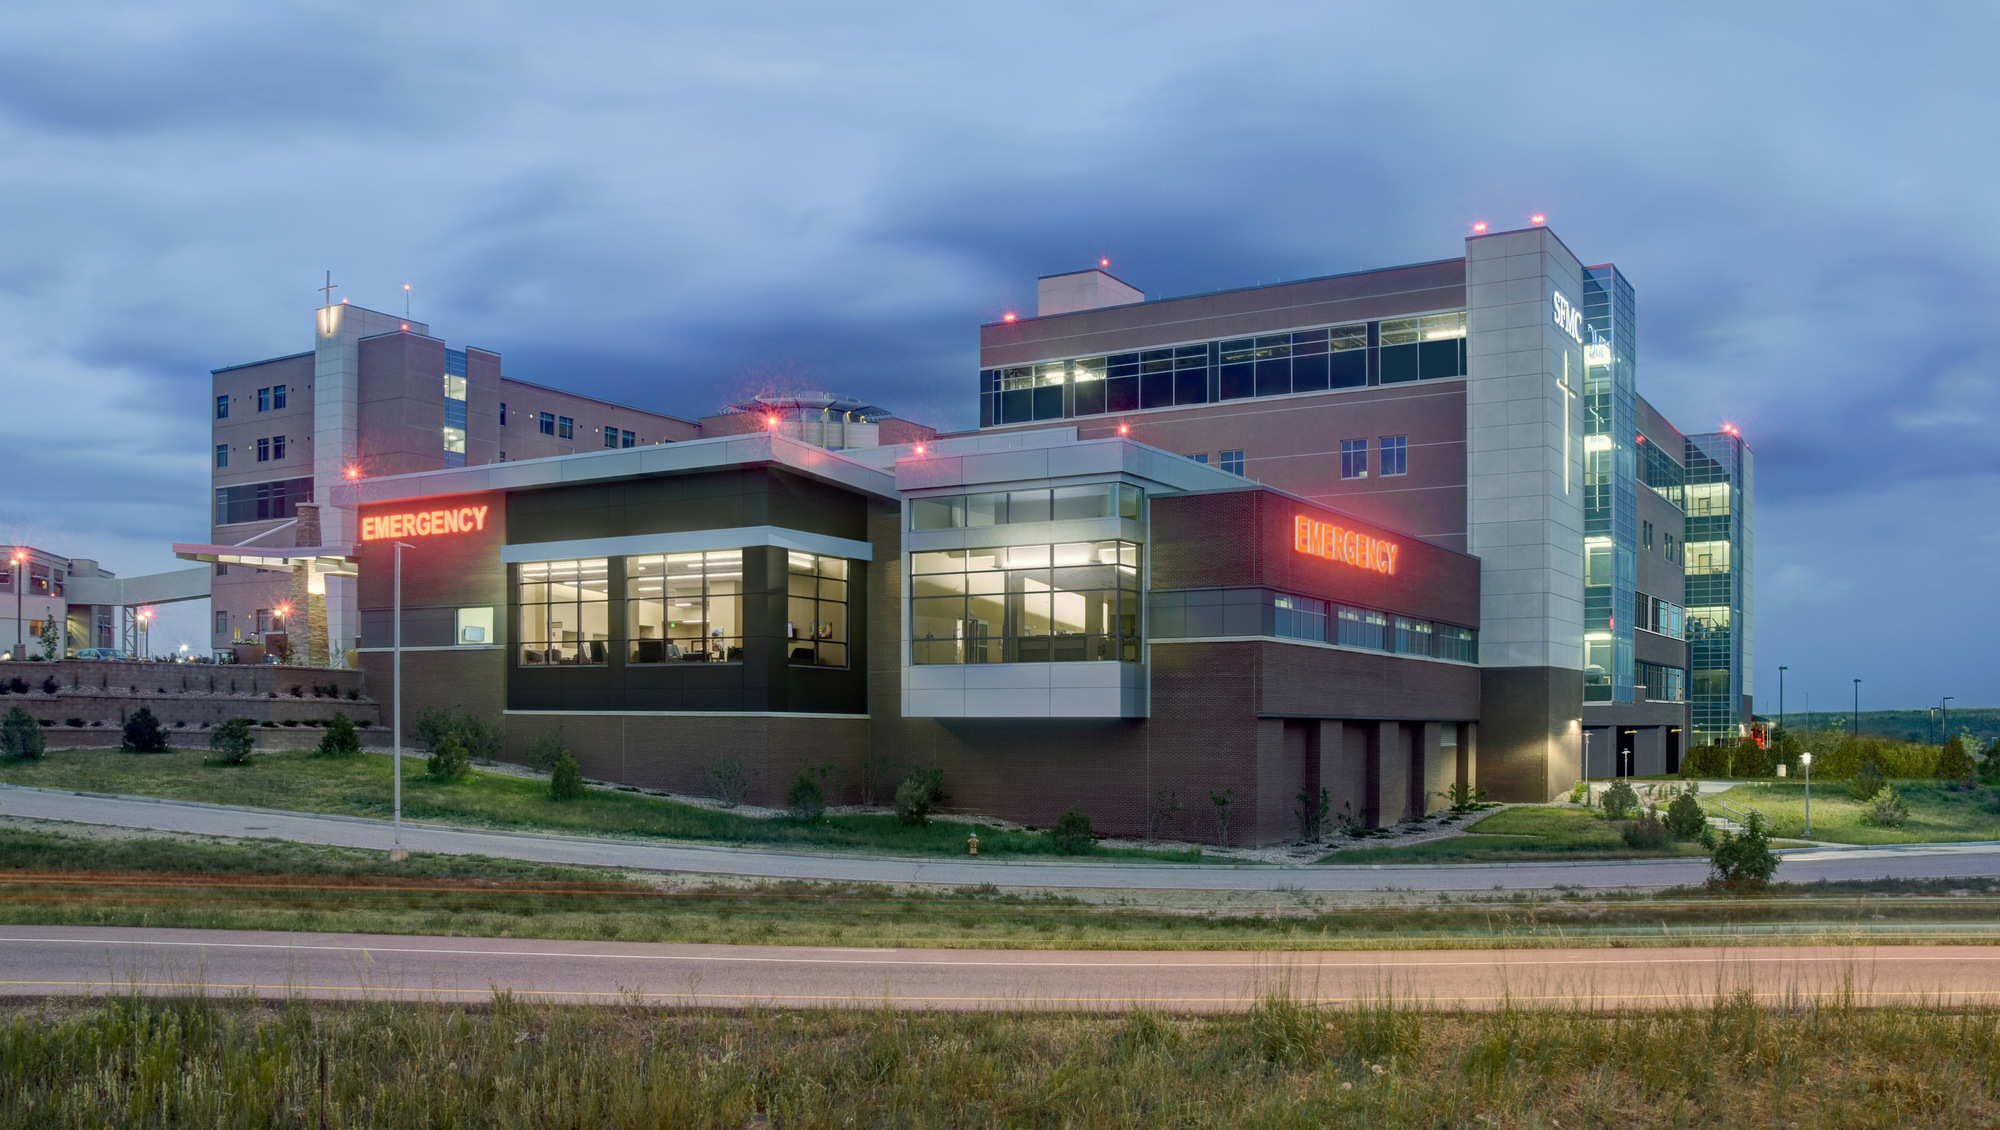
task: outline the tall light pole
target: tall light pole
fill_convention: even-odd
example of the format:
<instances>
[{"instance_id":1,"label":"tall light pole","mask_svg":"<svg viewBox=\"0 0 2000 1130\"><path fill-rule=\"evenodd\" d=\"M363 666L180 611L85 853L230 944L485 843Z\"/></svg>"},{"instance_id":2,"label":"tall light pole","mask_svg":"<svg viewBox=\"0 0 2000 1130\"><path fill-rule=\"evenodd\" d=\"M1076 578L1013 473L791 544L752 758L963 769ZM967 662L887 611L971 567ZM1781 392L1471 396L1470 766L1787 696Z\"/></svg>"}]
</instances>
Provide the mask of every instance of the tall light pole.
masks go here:
<instances>
[{"instance_id":1,"label":"tall light pole","mask_svg":"<svg viewBox=\"0 0 2000 1130\"><path fill-rule=\"evenodd\" d=\"M1810 810L1810 767L1813 755L1809 752L1802 752L1800 760L1804 769L1805 777L1805 835L1808 839L1811 833Z\"/></svg>"},{"instance_id":2,"label":"tall light pole","mask_svg":"<svg viewBox=\"0 0 2000 1130\"><path fill-rule=\"evenodd\" d=\"M397 541L394 545L392 724L394 827L394 842L391 852L391 861L403 859L407 854L400 841L401 817L401 770L402 744L401 678L402 637L401 598L402 550L415 546Z\"/></svg>"},{"instance_id":3,"label":"tall light pole","mask_svg":"<svg viewBox=\"0 0 2000 1130\"><path fill-rule=\"evenodd\" d=\"M10 559L10 566L15 574L13 579L17 605L16 626L16 640L13 650L15 659L21 658L24 651L23 616L22 600L25 583L25 552L17 548Z\"/></svg>"},{"instance_id":4,"label":"tall light pole","mask_svg":"<svg viewBox=\"0 0 2000 1130\"><path fill-rule=\"evenodd\" d=\"M1779 728L1782 732L1785 728L1784 687L1785 677L1788 667L1781 665L1778 669L1780 677L1780 715Z\"/></svg>"},{"instance_id":5,"label":"tall light pole","mask_svg":"<svg viewBox=\"0 0 2000 1130\"><path fill-rule=\"evenodd\" d=\"M1948 719L1948 703L1956 696L1942 696L1940 704L1940 715L1939 740L1941 745L1949 740Z\"/></svg>"},{"instance_id":6,"label":"tall light pole","mask_svg":"<svg viewBox=\"0 0 2000 1130\"><path fill-rule=\"evenodd\" d=\"M1857 678L1853 680L1854 688L1853 726L1852 735L1857 741L1859 737L1858 724L1858 689L1862 681L1861 679Z\"/></svg>"}]
</instances>

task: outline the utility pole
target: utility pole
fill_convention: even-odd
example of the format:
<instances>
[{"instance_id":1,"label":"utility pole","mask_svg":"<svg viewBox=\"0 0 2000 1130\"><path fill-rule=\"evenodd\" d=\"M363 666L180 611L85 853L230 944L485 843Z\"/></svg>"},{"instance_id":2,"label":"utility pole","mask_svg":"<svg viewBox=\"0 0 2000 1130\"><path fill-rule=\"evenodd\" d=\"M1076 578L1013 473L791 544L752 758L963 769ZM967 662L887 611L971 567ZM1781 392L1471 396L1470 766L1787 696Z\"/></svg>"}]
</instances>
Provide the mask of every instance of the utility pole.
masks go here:
<instances>
[{"instance_id":1,"label":"utility pole","mask_svg":"<svg viewBox=\"0 0 2000 1130\"><path fill-rule=\"evenodd\" d=\"M1782 732L1785 727L1784 690L1785 677L1788 667L1782 665L1778 668L1780 677L1780 715L1779 728Z\"/></svg>"},{"instance_id":2,"label":"utility pole","mask_svg":"<svg viewBox=\"0 0 2000 1130\"><path fill-rule=\"evenodd\" d=\"M1940 703L1940 709L1939 744L1949 741L1948 716L1948 703L1956 696L1943 696Z\"/></svg>"},{"instance_id":3,"label":"utility pole","mask_svg":"<svg viewBox=\"0 0 2000 1130\"><path fill-rule=\"evenodd\" d=\"M1854 688L1853 725L1852 735L1857 741L1859 737L1858 722L1858 690L1862 680L1857 678L1853 680Z\"/></svg>"}]
</instances>

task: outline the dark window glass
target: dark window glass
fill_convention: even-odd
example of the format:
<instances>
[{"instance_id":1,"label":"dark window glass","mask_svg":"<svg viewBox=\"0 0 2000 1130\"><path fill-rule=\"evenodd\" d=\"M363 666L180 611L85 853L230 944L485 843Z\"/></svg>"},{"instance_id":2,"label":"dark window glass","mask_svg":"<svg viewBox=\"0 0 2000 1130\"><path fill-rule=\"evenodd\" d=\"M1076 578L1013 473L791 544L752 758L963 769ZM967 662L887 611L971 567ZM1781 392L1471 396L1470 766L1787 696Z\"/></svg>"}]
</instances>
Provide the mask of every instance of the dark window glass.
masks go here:
<instances>
[{"instance_id":1,"label":"dark window glass","mask_svg":"<svg viewBox=\"0 0 2000 1130\"><path fill-rule=\"evenodd\" d=\"M1381 437L1379 449L1380 473L1385 476L1394 475L1402 475L1407 473L1407 440L1405 436Z\"/></svg>"},{"instance_id":2,"label":"dark window glass","mask_svg":"<svg viewBox=\"0 0 2000 1130\"><path fill-rule=\"evenodd\" d=\"M1050 513L1056 521L1103 518L1111 516L1112 490L1102 485L1053 488Z\"/></svg>"},{"instance_id":3,"label":"dark window glass","mask_svg":"<svg viewBox=\"0 0 2000 1130\"><path fill-rule=\"evenodd\" d=\"M1361 387L1367 383L1367 352L1364 348L1333 353L1328 359L1328 388L1340 388Z\"/></svg>"},{"instance_id":4,"label":"dark window glass","mask_svg":"<svg viewBox=\"0 0 2000 1130\"><path fill-rule=\"evenodd\" d=\"M225 395L218 395L215 399L215 419L228 419L229 411L229 397Z\"/></svg>"},{"instance_id":5,"label":"dark window glass","mask_svg":"<svg viewBox=\"0 0 2000 1130\"><path fill-rule=\"evenodd\" d=\"M625 448L630 448L636 446L637 438L634 432L624 430L621 434L621 446Z\"/></svg>"},{"instance_id":6,"label":"dark window glass","mask_svg":"<svg viewBox=\"0 0 2000 1130\"><path fill-rule=\"evenodd\" d=\"M256 448L257 454L256 458L258 462L267 462L270 458L270 442L268 438L259 438L256 442Z\"/></svg>"},{"instance_id":7,"label":"dark window glass","mask_svg":"<svg viewBox=\"0 0 2000 1130\"><path fill-rule=\"evenodd\" d=\"M302 502L312 502L312 477L291 479L216 489L216 525L256 521L288 519L296 516L296 506Z\"/></svg>"},{"instance_id":8,"label":"dark window glass","mask_svg":"<svg viewBox=\"0 0 2000 1130\"><path fill-rule=\"evenodd\" d=\"M1139 405L1139 379L1135 376L1110 378L1105 382L1106 390L1106 411L1116 413L1136 410Z\"/></svg>"},{"instance_id":9,"label":"dark window glass","mask_svg":"<svg viewBox=\"0 0 2000 1130\"><path fill-rule=\"evenodd\" d=\"M1030 388L1017 388L1004 391L1001 396L1002 422L1008 424L1032 421L1034 417L1033 410L1033 398L1034 390Z\"/></svg>"},{"instance_id":10,"label":"dark window glass","mask_svg":"<svg viewBox=\"0 0 2000 1130\"><path fill-rule=\"evenodd\" d=\"M1233 474L1243 475L1245 463L1244 451L1239 449L1220 451L1220 469Z\"/></svg>"},{"instance_id":11,"label":"dark window glass","mask_svg":"<svg viewBox=\"0 0 2000 1130\"><path fill-rule=\"evenodd\" d=\"M499 423L502 427L507 425L508 408L505 402L499 403Z\"/></svg>"},{"instance_id":12,"label":"dark window glass","mask_svg":"<svg viewBox=\"0 0 2000 1130\"><path fill-rule=\"evenodd\" d=\"M981 379L980 392L987 393L998 391L999 383L999 370L982 370L980 375Z\"/></svg>"},{"instance_id":13,"label":"dark window glass","mask_svg":"<svg viewBox=\"0 0 2000 1130\"><path fill-rule=\"evenodd\" d=\"M1419 345L1413 344L1386 346L1380 350L1380 382L1385 385L1417 380L1420 374L1419 365Z\"/></svg>"},{"instance_id":14,"label":"dark window glass","mask_svg":"<svg viewBox=\"0 0 2000 1130\"><path fill-rule=\"evenodd\" d=\"M266 387L257 390L257 411L262 412L270 410L270 389Z\"/></svg>"},{"instance_id":15,"label":"dark window glass","mask_svg":"<svg viewBox=\"0 0 2000 1130\"><path fill-rule=\"evenodd\" d=\"M1175 375L1175 403L1184 405L1206 403L1208 399L1207 371L1205 367L1200 369L1180 369Z\"/></svg>"},{"instance_id":16,"label":"dark window glass","mask_svg":"<svg viewBox=\"0 0 2000 1130\"><path fill-rule=\"evenodd\" d=\"M1102 414L1105 410L1107 381L1098 380L1083 382L1074 386L1074 413L1079 416Z\"/></svg>"},{"instance_id":17,"label":"dark window glass","mask_svg":"<svg viewBox=\"0 0 2000 1130\"><path fill-rule=\"evenodd\" d=\"M1439 341L1427 341L1420 344L1420 378L1426 380L1439 379L1464 375L1460 364L1462 340L1457 338Z\"/></svg>"},{"instance_id":18,"label":"dark window glass","mask_svg":"<svg viewBox=\"0 0 2000 1130\"><path fill-rule=\"evenodd\" d=\"M287 385L279 384L272 387L272 410L281 410L287 407Z\"/></svg>"},{"instance_id":19,"label":"dark window glass","mask_svg":"<svg viewBox=\"0 0 2000 1130\"><path fill-rule=\"evenodd\" d=\"M570 439L574 438L574 421L571 417L561 416L558 420L558 432L559 438Z\"/></svg>"},{"instance_id":20,"label":"dark window glass","mask_svg":"<svg viewBox=\"0 0 2000 1130\"><path fill-rule=\"evenodd\" d=\"M981 427L991 427L998 423L996 416L997 394L983 394L979 397L980 411L981 415L980 420Z\"/></svg>"},{"instance_id":21,"label":"dark window glass","mask_svg":"<svg viewBox=\"0 0 2000 1130\"><path fill-rule=\"evenodd\" d=\"M1293 357L1312 355L1325 352L1328 338L1328 331L1323 329L1295 333L1291 335Z\"/></svg>"},{"instance_id":22,"label":"dark window glass","mask_svg":"<svg viewBox=\"0 0 2000 1130\"><path fill-rule=\"evenodd\" d=\"M285 458L286 450L286 437L281 435L272 438L272 459L281 460Z\"/></svg>"},{"instance_id":23,"label":"dark window glass","mask_svg":"<svg viewBox=\"0 0 2000 1130\"><path fill-rule=\"evenodd\" d=\"M1256 363L1255 388L1258 396L1281 395L1291 392L1291 362L1288 355L1271 360L1261 360Z\"/></svg>"},{"instance_id":24,"label":"dark window glass","mask_svg":"<svg viewBox=\"0 0 2000 1130\"><path fill-rule=\"evenodd\" d=\"M1228 400L1243 398L1255 395L1255 365L1246 362L1233 364L1225 363L1220 366L1219 390L1221 399Z\"/></svg>"},{"instance_id":25,"label":"dark window glass","mask_svg":"<svg viewBox=\"0 0 2000 1130\"><path fill-rule=\"evenodd\" d=\"M1129 353L1125 354L1112 355L1107 358L1107 366L1112 369L1127 369L1125 373L1115 373L1111 375L1136 375L1140 358L1138 353Z\"/></svg>"},{"instance_id":26,"label":"dark window glass","mask_svg":"<svg viewBox=\"0 0 2000 1130\"><path fill-rule=\"evenodd\" d=\"M1169 371L1174 368L1174 351L1170 349L1146 350L1141 355L1141 374Z\"/></svg>"},{"instance_id":27,"label":"dark window glass","mask_svg":"<svg viewBox=\"0 0 2000 1130\"><path fill-rule=\"evenodd\" d=\"M1033 415L1036 420L1060 419L1063 415L1063 400L1064 388L1061 384L1037 387L1033 390Z\"/></svg>"},{"instance_id":28,"label":"dark window glass","mask_svg":"<svg viewBox=\"0 0 2000 1130\"><path fill-rule=\"evenodd\" d=\"M226 468L228 465L228 456L229 450L228 445L217 445L215 449L215 467L220 468Z\"/></svg>"},{"instance_id":29,"label":"dark window glass","mask_svg":"<svg viewBox=\"0 0 2000 1130\"><path fill-rule=\"evenodd\" d=\"M555 435L555 416L550 413L540 413L538 418L539 430L541 434L552 436Z\"/></svg>"},{"instance_id":30,"label":"dark window glass","mask_svg":"<svg viewBox=\"0 0 2000 1130\"><path fill-rule=\"evenodd\" d=\"M1209 455L1205 452L1199 453L1187 453L1183 457L1198 464L1207 465L1209 462Z\"/></svg>"},{"instance_id":31,"label":"dark window glass","mask_svg":"<svg viewBox=\"0 0 2000 1130\"><path fill-rule=\"evenodd\" d=\"M1368 441L1364 439L1341 441L1341 478L1346 479L1355 479L1366 478L1368 474Z\"/></svg>"},{"instance_id":32,"label":"dark window glass","mask_svg":"<svg viewBox=\"0 0 2000 1130\"><path fill-rule=\"evenodd\" d=\"M1329 358L1325 354L1324 355L1295 356L1292 363L1292 392L1320 391L1328 388Z\"/></svg>"},{"instance_id":33,"label":"dark window glass","mask_svg":"<svg viewBox=\"0 0 2000 1130\"><path fill-rule=\"evenodd\" d=\"M1169 371L1145 373L1141 378L1141 408L1153 408L1170 407L1174 402L1174 374Z\"/></svg>"}]
</instances>

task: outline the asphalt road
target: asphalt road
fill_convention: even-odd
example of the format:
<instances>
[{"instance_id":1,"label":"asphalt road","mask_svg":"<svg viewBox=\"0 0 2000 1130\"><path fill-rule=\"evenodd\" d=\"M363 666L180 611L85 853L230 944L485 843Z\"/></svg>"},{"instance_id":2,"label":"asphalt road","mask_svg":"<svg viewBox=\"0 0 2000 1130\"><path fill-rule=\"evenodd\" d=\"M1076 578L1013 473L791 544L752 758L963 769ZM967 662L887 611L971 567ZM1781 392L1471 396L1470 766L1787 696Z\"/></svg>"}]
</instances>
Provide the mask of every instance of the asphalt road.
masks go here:
<instances>
[{"instance_id":1,"label":"asphalt road","mask_svg":"<svg viewBox=\"0 0 2000 1130\"><path fill-rule=\"evenodd\" d=\"M925 860L478 830L405 823L402 842L412 850L450 854L474 854L555 863L750 877L1042 888L1252 891L1495 890L1649 887L1701 882L1708 875L1706 862L1673 860L1494 864L1432 864L1284 867L1255 865L1114 863L1077 861ZM261 838L377 849L389 847L392 833L386 821L132 797L112 797L0 785L0 815L231 837ZM1892 848L1810 850L1785 854L1777 878L1792 881L1884 878L1987 878L2000 876L2000 843Z\"/></svg>"},{"instance_id":2,"label":"asphalt road","mask_svg":"<svg viewBox=\"0 0 2000 1130\"><path fill-rule=\"evenodd\" d=\"M1486 1009L1513 1004L1593 1007L1665 1007L1747 990L1766 1002L1783 1002L1850 992L1860 1004L1989 1002L2000 996L2000 947L1951 946L1698 948L1294 953L896 950L660 944L77 927L0 927L0 997L208 992L280 998L484 1001L499 989L537 1000L706 1006L883 1007L923 1009L1124 1008L1139 1005L1189 1012L1235 1011L1276 990L1334 1005L1394 1000L1440 1007Z\"/></svg>"}]
</instances>

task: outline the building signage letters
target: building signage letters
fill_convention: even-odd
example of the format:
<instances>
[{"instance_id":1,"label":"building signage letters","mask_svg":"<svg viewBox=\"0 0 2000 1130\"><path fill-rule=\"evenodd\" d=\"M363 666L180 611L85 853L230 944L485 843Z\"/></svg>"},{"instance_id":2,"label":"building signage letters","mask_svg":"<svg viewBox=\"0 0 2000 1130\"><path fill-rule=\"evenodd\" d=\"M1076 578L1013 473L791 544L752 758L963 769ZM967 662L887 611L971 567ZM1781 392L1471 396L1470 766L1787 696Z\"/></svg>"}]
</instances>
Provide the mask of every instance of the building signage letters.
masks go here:
<instances>
[{"instance_id":1,"label":"building signage letters","mask_svg":"<svg viewBox=\"0 0 2000 1130\"><path fill-rule=\"evenodd\" d=\"M389 514L365 517L361 521L362 540L378 540L391 538L466 533L482 531L489 506L477 506Z\"/></svg>"},{"instance_id":2,"label":"building signage letters","mask_svg":"<svg viewBox=\"0 0 2000 1130\"><path fill-rule=\"evenodd\" d=\"M1580 309L1572 305L1561 292L1552 292L1553 323L1579 344L1582 344L1582 313Z\"/></svg>"},{"instance_id":3,"label":"building signage letters","mask_svg":"<svg viewBox=\"0 0 2000 1130\"><path fill-rule=\"evenodd\" d=\"M1300 552L1384 574L1394 575L1399 548L1396 543L1301 515L1295 518L1295 549Z\"/></svg>"}]
</instances>

